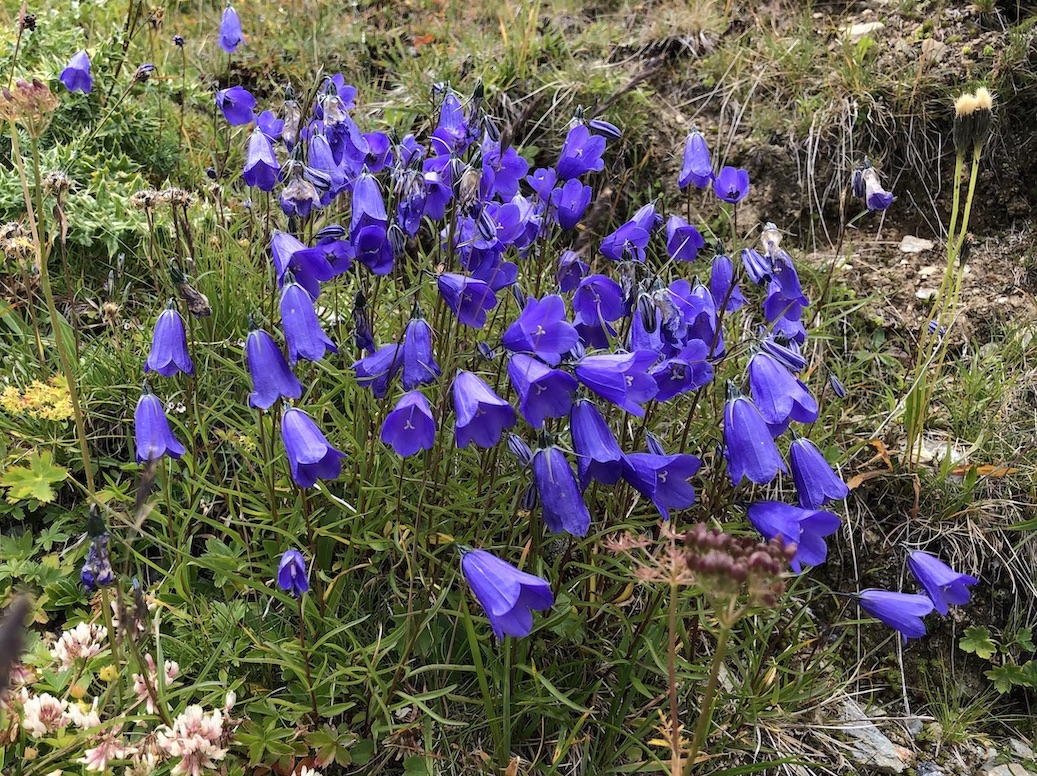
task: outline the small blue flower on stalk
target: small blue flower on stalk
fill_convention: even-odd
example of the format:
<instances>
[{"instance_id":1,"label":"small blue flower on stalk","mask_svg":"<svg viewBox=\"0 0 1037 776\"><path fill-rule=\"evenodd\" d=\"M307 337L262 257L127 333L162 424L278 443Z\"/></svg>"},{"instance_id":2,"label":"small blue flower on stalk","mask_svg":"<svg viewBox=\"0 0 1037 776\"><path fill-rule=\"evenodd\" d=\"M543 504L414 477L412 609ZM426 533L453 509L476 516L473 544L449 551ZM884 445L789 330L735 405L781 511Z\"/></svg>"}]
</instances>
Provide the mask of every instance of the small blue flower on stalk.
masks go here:
<instances>
[{"instance_id":1,"label":"small blue flower on stalk","mask_svg":"<svg viewBox=\"0 0 1037 776\"><path fill-rule=\"evenodd\" d=\"M733 383L728 383L728 399L725 407L723 431L724 435L724 453L727 460L728 472L733 484L737 487L744 477L757 484L768 484L781 472L788 472L766 423L755 405L737 389Z\"/></svg>"},{"instance_id":2,"label":"small blue flower on stalk","mask_svg":"<svg viewBox=\"0 0 1037 776\"><path fill-rule=\"evenodd\" d=\"M638 417L644 417L644 410L640 405L654 398L659 390L656 381L646 372L658 358L656 353L648 351L629 353L585 356L575 364L575 374L578 380L591 391L616 406Z\"/></svg>"},{"instance_id":3,"label":"small blue flower on stalk","mask_svg":"<svg viewBox=\"0 0 1037 776\"><path fill-rule=\"evenodd\" d=\"M153 394L145 383L144 390L135 409L135 428L136 462L155 461L166 455L174 459L179 459L186 451L184 447L176 438L171 430L160 400Z\"/></svg>"},{"instance_id":4,"label":"small blue flower on stalk","mask_svg":"<svg viewBox=\"0 0 1037 776\"><path fill-rule=\"evenodd\" d=\"M547 418L558 418L566 416L572 407L573 398L578 387L578 381L566 372L548 367L533 357L518 352L509 359L508 372L512 384L519 398L519 409L524 418L535 428L541 428Z\"/></svg>"},{"instance_id":5,"label":"small blue flower on stalk","mask_svg":"<svg viewBox=\"0 0 1037 776\"><path fill-rule=\"evenodd\" d=\"M811 423L817 419L819 411L817 403L804 384L773 356L761 350L750 359L748 370L752 398L755 405L775 436L779 436L787 429L790 422Z\"/></svg>"},{"instance_id":6,"label":"small blue flower on stalk","mask_svg":"<svg viewBox=\"0 0 1037 776\"><path fill-rule=\"evenodd\" d=\"M683 190L690 184L700 189L708 188L712 183L714 178L710 153L705 138L697 129L693 129L686 140L682 165L678 181L679 188Z\"/></svg>"},{"instance_id":7,"label":"small blue flower on stalk","mask_svg":"<svg viewBox=\"0 0 1037 776\"><path fill-rule=\"evenodd\" d=\"M145 372L156 372L164 377L170 377L181 371L188 375L194 374L194 366L188 352L185 328L183 319L179 313L172 298L166 308L159 316L154 329L151 349L145 365Z\"/></svg>"},{"instance_id":8,"label":"small blue flower on stalk","mask_svg":"<svg viewBox=\"0 0 1037 776\"><path fill-rule=\"evenodd\" d=\"M709 345L699 340L690 340L686 346L675 356L661 362L650 370L650 374L656 382L658 389L655 401L664 402L678 395L703 386L712 381L714 375L712 366L707 360Z\"/></svg>"},{"instance_id":9,"label":"small blue flower on stalk","mask_svg":"<svg viewBox=\"0 0 1037 776\"><path fill-rule=\"evenodd\" d=\"M297 399L301 397L303 389L301 384L290 368L280 348L269 334L261 328L252 328L246 339L246 352L248 367L253 383L254 389L249 396L249 406L267 410L280 398Z\"/></svg>"},{"instance_id":10,"label":"small blue flower on stalk","mask_svg":"<svg viewBox=\"0 0 1037 776\"><path fill-rule=\"evenodd\" d=\"M773 501L759 501L748 506L747 511L750 522L769 541L776 536L782 536L786 547L795 546L796 552L789 564L795 573L800 573L803 565L814 566L823 563L827 555L827 548L824 538L833 534L839 529L841 522L838 516L828 511L803 509L785 503Z\"/></svg>"},{"instance_id":11,"label":"small blue flower on stalk","mask_svg":"<svg viewBox=\"0 0 1037 776\"><path fill-rule=\"evenodd\" d=\"M396 453L402 457L407 457L421 451L430 449L434 445L436 432L435 421L428 401L420 391L414 390L403 395L394 408L387 416L381 430L381 440L392 447Z\"/></svg>"},{"instance_id":12,"label":"small blue flower on stalk","mask_svg":"<svg viewBox=\"0 0 1037 776\"><path fill-rule=\"evenodd\" d=\"M577 456L577 467L582 487L586 487L591 478L605 485L613 485L623 476L625 456L615 436L595 404L590 400L582 399L575 403L570 413L570 427L574 451Z\"/></svg>"},{"instance_id":13,"label":"small blue flower on stalk","mask_svg":"<svg viewBox=\"0 0 1037 776\"><path fill-rule=\"evenodd\" d=\"M61 72L59 79L69 92L82 92L87 94L91 92L93 83L90 60L86 52L81 50L72 56L67 67Z\"/></svg>"},{"instance_id":14,"label":"small blue flower on stalk","mask_svg":"<svg viewBox=\"0 0 1037 776\"><path fill-rule=\"evenodd\" d=\"M290 270L292 279L303 287L314 300L320 296L320 283L332 279L336 274L328 259L326 252L320 248L309 248L295 237L287 232L275 231L272 236L270 246L271 256L276 272L279 285L283 287Z\"/></svg>"},{"instance_id":15,"label":"small blue flower on stalk","mask_svg":"<svg viewBox=\"0 0 1037 776\"><path fill-rule=\"evenodd\" d=\"M935 603L925 594L911 594L875 589L867 589L858 593L856 597L861 608L871 615L902 634L904 645L911 638L919 638L927 633L922 619L933 611Z\"/></svg>"},{"instance_id":16,"label":"small blue flower on stalk","mask_svg":"<svg viewBox=\"0 0 1037 776\"><path fill-rule=\"evenodd\" d=\"M533 353L551 365L557 365L561 359L561 355L568 352L579 341L579 335L574 326L566 320L566 312L564 300L559 295L548 295L539 300L532 297L528 299L522 312L503 334L502 343L509 351Z\"/></svg>"},{"instance_id":17,"label":"small blue flower on stalk","mask_svg":"<svg viewBox=\"0 0 1037 776\"><path fill-rule=\"evenodd\" d=\"M290 161L286 167L287 182L280 193L278 200L283 213L288 217L307 218L311 212L321 207L322 196L316 185L304 176L304 172L315 179L319 179L325 189L331 180L318 171L309 170L299 163Z\"/></svg>"},{"instance_id":18,"label":"small blue flower on stalk","mask_svg":"<svg viewBox=\"0 0 1037 776\"><path fill-rule=\"evenodd\" d=\"M792 476L796 486L800 507L818 510L825 502L843 500L849 493L849 488L833 470L822 454L810 440L803 438L796 438L789 447L789 456Z\"/></svg>"},{"instance_id":19,"label":"small blue flower on stalk","mask_svg":"<svg viewBox=\"0 0 1037 776\"><path fill-rule=\"evenodd\" d=\"M294 549L289 549L282 556L279 563L277 581L281 590L291 593L296 598L309 591L308 575L305 561L301 553Z\"/></svg>"},{"instance_id":20,"label":"small blue flower on stalk","mask_svg":"<svg viewBox=\"0 0 1037 776\"><path fill-rule=\"evenodd\" d=\"M239 44L243 42L243 36L240 20L235 10L228 4L224 10L221 21L219 39L219 43L222 49L228 54L233 53Z\"/></svg>"},{"instance_id":21,"label":"small blue flower on stalk","mask_svg":"<svg viewBox=\"0 0 1037 776\"><path fill-rule=\"evenodd\" d=\"M670 520L670 509L687 509L695 503L696 493L688 479L696 474L702 463L696 456L688 454L678 454L670 455L650 453L631 453L626 456L626 470L624 476L631 486L647 498L651 500L664 520Z\"/></svg>"},{"instance_id":22,"label":"small blue flower on stalk","mask_svg":"<svg viewBox=\"0 0 1037 776\"><path fill-rule=\"evenodd\" d=\"M725 166L716 177L713 183L715 193L718 198L731 204L735 204L745 198L749 192L750 185L748 172L744 169Z\"/></svg>"},{"instance_id":23,"label":"small blue flower on stalk","mask_svg":"<svg viewBox=\"0 0 1037 776\"><path fill-rule=\"evenodd\" d=\"M606 144L606 139L599 135L591 134L588 128L581 122L571 127L563 144L556 168L558 178L565 180L579 177L588 172L604 170L604 163L602 157Z\"/></svg>"},{"instance_id":24,"label":"small blue flower on stalk","mask_svg":"<svg viewBox=\"0 0 1037 776\"><path fill-rule=\"evenodd\" d=\"M282 439L288 460L292 478L299 486L308 488L314 486L317 479L333 480L338 477L341 471L341 461L346 455L331 445L312 419L302 410L292 407L286 409L282 417L281 427Z\"/></svg>"},{"instance_id":25,"label":"small blue flower on stalk","mask_svg":"<svg viewBox=\"0 0 1037 776\"><path fill-rule=\"evenodd\" d=\"M754 284L759 285L769 282L771 278L772 268L770 258L762 256L756 249L750 248L743 248L740 254L740 258L749 278Z\"/></svg>"},{"instance_id":26,"label":"small blue flower on stalk","mask_svg":"<svg viewBox=\"0 0 1037 776\"><path fill-rule=\"evenodd\" d=\"M381 347L369 355L355 362L352 366L358 384L362 387L370 388L375 397L380 399L384 397L390 381L402 367L403 361L400 346L394 344Z\"/></svg>"},{"instance_id":27,"label":"small blue flower on stalk","mask_svg":"<svg viewBox=\"0 0 1037 776\"><path fill-rule=\"evenodd\" d=\"M543 611L552 607L554 599L550 584L546 580L522 571L485 550L462 547L462 571L480 604L486 613L495 636L500 640L506 635L517 637L527 636L532 629L533 620L531 610Z\"/></svg>"},{"instance_id":28,"label":"small blue flower on stalk","mask_svg":"<svg viewBox=\"0 0 1037 776\"><path fill-rule=\"evenodd\" d=\"M246 151L246 158L243 175L246 185L255 187L265 192L271 192L276 187L280 172L280 168L275 155L271 141L268 136L257 127L250 136Z\"/></svg>"},{"instance_id":29,"label":"small blue flower on stalk","mask_svg":"<svg viewBox=\"0 0 1037 776\"><path fill-rule=\"evenodd\" d=\"M829 374L829 385L837 398L842 399L847 395L847 391L845 387L833 372L832 374Z\"/></svg>"},{"instance_id":30,"label":"small blue flower on stalk","mask_svg":"<svg viewBox=\"0 0 1037 776\"><path fill-rule=\"evenodd\" d=\"M617 230L603 238L599 247L600 253L610 259L618 262L628 259L640 262L645 262L645 250L650 240L650 233L635 221L631 220L620 226Z\"/></svg>"},{"instance_id":31,"label":"small blue flower on stalk","mask_svg":"<svg viewBox=\"0 0 1037 776\"><path fill-rule=\"evenodd\" d=\"M617 282L599 273L582 278L575 292L572 301L575 314L574 323L581 337L587 346L603 348L608 347L609 342L608 337L616 335L616 329L610 325L625 316L626 310L624 305L622 288Z\"/></svg>"},{"instance_id":32,"label":"small blue flower on stalk","mask_svg":"<svg viewBox=\"0 0 1037 776\"><path fill-rule=\"evenodd\" d=\"M271 110L263 110L256 119L256 126L272 143L282 138L284 131L285 121L278 118Z\"/></svg>"},{"instance_id":33,"label":"small blue flower on stalk","mask_svg":"<svg viewBox=\"0 0 1037 776\"><path fill-rule=\"evenodd\" d=\"M81 570L80 581L87 590L94 590L112 585L114 581L114 572L112 567L108 545L109 539L108 532L90 538L91 542L87 557Z\"/></svg>"},{"instance_id":34,"label":"small blue flower on stalk","mask_svg":"<svg viewBox=\"0 0 1037 776\"><path fill-rule=\"evenodd\" d=\"M553 533L565 532L578 537L585 536L590 526L590 515L571 467L563 452L552 444L538 448L534 455L532 464L533 478L545 522Z\"/></svg>"},{"instance_id":35,"label":"small blue flower on stalk","mask_svg":"<svg viewBox=\"0 0 1037 776\"><path fill-rule=\"evenodd\" d=\"M422 316L416 307L405 330L402 348L402 382L405 389L409 391L419 386L432 383L441 375L441 371L433 356L430 326Z\"/></svg>"},{"instance_id":36,"label":"small blue flower on stalk","mask_svg":"<svg viewBox=\"0 0 1037 776\"><path fill-rule=\"evenodd\" d=\"M550 197L550 202L556 210L558 222L563 230L571 230L576 227L590 203L592 196L592 190L589 185L585 185L576 178L571 178L563 186L553 190Z\"/></svg>"},{"instance_id":37,"label":"small blue flower on stalk","mask_svg":"<svg viewBox=\"0 0 1037 776\"><path fill-rule=\"evenodd\" d=\"M943 615L948 615L949 605L963 605L968 603L971 594L967 587L978 584L979 578L957 572L938 558L926 552L918 550L911 552L908 559L908 565L912 573L926 591L936 610Z\"/></svg>"},{"instance_id":38,"label":"small blue flower on stalk","mask_svg":"<svg viewBox=\"0 0 1037 776\"><path fill-rule=\"evenodd\" d=\"M857 196L863 196L868 210L873 212L888 210L895 198L893 194L885 190L882 186L875 169L869 164L859 171L855 171L855 190L860 192ZM860 183L856 183L858 174Z\"/></svg>"},{"instance_id":39,"label":"small blue flower on stalk","mask_svg":"<svg viewBox=\"0 0 1037 776\"><path fill-rule=\"evenodd\" d=\"M442 273L437 276L437 286L441 296L461 323L476 328L481 328L486 324L487 311L495 306L497 302L496 295L488 283L456 273Z\"/></svg>"},{"instance_id":40,"label":"small blue flower on stalk","mask_svg":"<svg viewBox=\"0 0 1037 776\"><path fill-rule=\"evenodd\" d=\"M673 260L690 262L696 258L700 249L705 246L705 241L697 229L679 216L671 215L666 223L667 253Z\"/></svg>"},{"instance_id":41,"label":"small blue flower on stalk","mask_svg":"<svg viewBox=\"0 0 1037 776\"><path fill-rule=\"evenodd\" d=\"M241 86L236 86L218 91L216 97L216 103L230 125L243 125L251 123L255 119L253 111L256 101L253 95Z\"/></svg>"},{"instance_id":42,"label":"small blue flower on stalk","mask_svg":"<svg viewBox=\"0 0 1037 776\"><path fill-rule=\"evenodd\" d=\"M722 308L727 312L735 312L745 305L746 301L740 290L739 285L734 277L734 268L733 263L729 257L723 254L716 254L713 259L709 284L710 293L717 308Z\"/></svg>"},{"instance_id":43,"label":"small blue flower on stalk","mask_svg":"<svg viewBox=\"0 0 1037 776\"><path fill-rule=\"evenodd\" d=\"M478 447L489 448L497 444L503 431L514 426L517 420L514 410L507 402L499 396L481 379L471 372L459 370L453 383L453 400L456 414L455 439L457 446L463 448L474 442Z\"/></svg>"},{"instance_id":44,"label":"small blue flower on stalk","mask_svg":"<svg viewBox=\"0 0 1037 776\"><path fill-rule=\"evenodd\" d=\"M561 292L570 293L576 290L580 282L589 272L589 266L581 260L578 254L571 250L567 250L560 257L556 275Z\"/></svg>"},{"instance_id":45,"label":"small blue flower on stalk","mask_svg":"<svg viewBox=\"0 0 1037 776\"><path fill-rule=\"evenodd\" d=\"M285 283L281 296L280 306L283 328L287 344L290 364L294 366L300 358L316 362L321 360L327 352L338 353L337 348L324 332L314 309L312 297L300 284L291 279Z\"/></svg>"}]
</instances>

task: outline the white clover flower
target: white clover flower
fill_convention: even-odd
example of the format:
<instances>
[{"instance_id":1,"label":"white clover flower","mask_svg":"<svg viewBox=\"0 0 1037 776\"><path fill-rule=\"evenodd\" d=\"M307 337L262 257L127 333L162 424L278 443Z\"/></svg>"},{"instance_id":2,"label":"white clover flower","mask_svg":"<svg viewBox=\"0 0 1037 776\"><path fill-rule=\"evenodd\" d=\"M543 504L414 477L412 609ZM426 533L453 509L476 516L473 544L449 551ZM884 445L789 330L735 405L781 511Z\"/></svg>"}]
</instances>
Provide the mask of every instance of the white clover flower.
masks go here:
<instances>
[{"instance_id":1,"label":"white clover flower","mask_svg":"<svg viewBox=\"0 0 1037 776\"><path fill-rule=\"evenodd\" d=\"M105 636L104 628L99 625L83 622L71 629L64 632L51 651L51 656L58 661L63 669L73 667L77 661L84 661L101 653Z\"/></svg>"},{"instance_id":2,"label":"white clover flower","mask_svg":"<svg viewBox=\"0 0 1037 776\"><path fill-rule=\"evenodd\" d=\"M22 704L22 727L31 737L38 738L57 731L67 726L70 721L66 711L66 703L46 692L41 695L27 698Z\"/></svg>"}]
</instances>

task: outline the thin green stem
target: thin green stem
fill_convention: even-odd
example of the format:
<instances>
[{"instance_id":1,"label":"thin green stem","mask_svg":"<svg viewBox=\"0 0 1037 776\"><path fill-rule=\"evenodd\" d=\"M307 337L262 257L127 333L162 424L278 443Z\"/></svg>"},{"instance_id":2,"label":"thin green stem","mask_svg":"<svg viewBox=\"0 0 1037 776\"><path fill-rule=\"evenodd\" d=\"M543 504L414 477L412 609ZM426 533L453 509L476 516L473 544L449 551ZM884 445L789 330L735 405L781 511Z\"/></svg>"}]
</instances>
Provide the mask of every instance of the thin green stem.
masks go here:
<instances>
[{"instance_id":1,"label":"thin green stem","mask_svg":"<svg viewBox=\"0 0 1037 776\"><path fill-rule=\"evenodd\" d=\"M719 682L719 674L726 652L731 629L730 624L722 623L720 631L718 635L716 648L711 665L710 671L692 741L684 767L683 776L690 776L694 769L697 757L703 746L712 716L712 710Z\"/></svg>"}]
</instances>

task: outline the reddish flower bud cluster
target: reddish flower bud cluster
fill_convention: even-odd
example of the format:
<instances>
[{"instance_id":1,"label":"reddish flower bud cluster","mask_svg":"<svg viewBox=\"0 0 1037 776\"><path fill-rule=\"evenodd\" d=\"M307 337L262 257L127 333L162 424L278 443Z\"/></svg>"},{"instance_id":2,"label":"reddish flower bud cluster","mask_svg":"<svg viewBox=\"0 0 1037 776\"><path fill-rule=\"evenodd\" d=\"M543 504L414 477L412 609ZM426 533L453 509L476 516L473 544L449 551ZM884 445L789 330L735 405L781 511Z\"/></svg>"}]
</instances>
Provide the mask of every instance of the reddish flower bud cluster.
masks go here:
<instances>
[{"instance_id":1,"label":"reddish flower bud cluster","mask_svg":"<svg viewBox=\"0 0 1037 776\"><path fill-rule=\"evenodd\" d=\"M737 537L699 523L684 535L684 560L691 572L710 595L717 597L733 597L745 592L754 602L767 606L774 606L785 591L785 584L782 578L796 552L794 544L786 546L779 535L766 544L748 537Z\"/></svg>"},{"instance_id":2,"label":"reddish flower bud cluster","mask_svg":"<svg viewBox=\"0 0 1037 776\"><path fill-rule=\"evenodd\" d=\"M0 90L0 118L17 121L34 137L39 137L46 128L54 111L58 107L59 101L46 84L35 78L30 83L20 79L16 81L13 90L6 89Z\"/></svg>"}]
</instances>

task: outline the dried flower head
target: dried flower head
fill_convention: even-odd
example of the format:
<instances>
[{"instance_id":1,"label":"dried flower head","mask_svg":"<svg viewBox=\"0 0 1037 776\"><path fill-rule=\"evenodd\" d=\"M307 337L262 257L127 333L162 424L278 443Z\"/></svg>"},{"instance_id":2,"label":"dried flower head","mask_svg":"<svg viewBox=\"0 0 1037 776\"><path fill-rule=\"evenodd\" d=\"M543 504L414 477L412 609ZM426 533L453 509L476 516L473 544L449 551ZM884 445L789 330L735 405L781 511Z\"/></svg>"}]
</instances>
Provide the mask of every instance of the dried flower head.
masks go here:
<instances>
[{"instance_id":1,"label":"dried flower head","mask_svg":"<svg viewBox=\"0 0 1037 776\"><path fill-rule=\"evenodd\" d=\"M71 181L65 173L60 171L50 171L44 177L43 182L45 192L60 198L68 191L71 186Z\"/></svg>"},{"instance_id":2,"label":"dried flower head","mask_svg":"<svg viewBox=\"0 0 1037 776\"><path fill-rule=\"evenodd\" d=\"M46 129L55 110L59 104L59 99L46 84L34 78L31 83L20 79L15 82L13 90L3 89L0 93L0 118L15 121L25 128L31 136L38 139Z\"/></svg>"},{"instance_id":3,"label":"dried flower head","mask_svg":"<svg viewBox=\"0 0 1037 776\"><path fill-rule=\"evenodd\" d=\"M981 87L971 94L967 93L959 96L954 102L955 116L953 135L956 151L959 156L964 156L967 151L971 149L976 153L986 141L990 131L992 116L993 97L987 88Z\"/></svg>"},{"instance_id":4,"label":"dried flower head","mask_svg":"<svg viewBox=\"0 0 1037 776\"><path fill-rule=\"evenodd\" d=\"M748 596L750 604L772 607L786 590L783 576L796 549L793 545L786 546L780 536L765 543L749 537L738 537L700 523L684 535L684 561L706 593L718 601L730 601L743 595Z\"/></svg>"}]
</instances>

